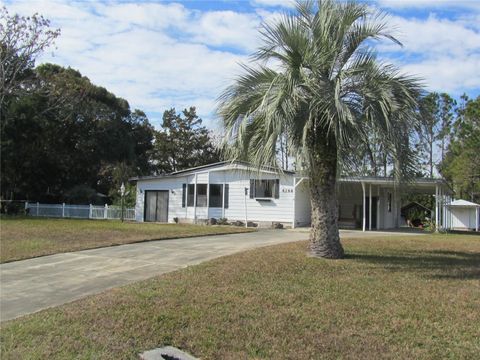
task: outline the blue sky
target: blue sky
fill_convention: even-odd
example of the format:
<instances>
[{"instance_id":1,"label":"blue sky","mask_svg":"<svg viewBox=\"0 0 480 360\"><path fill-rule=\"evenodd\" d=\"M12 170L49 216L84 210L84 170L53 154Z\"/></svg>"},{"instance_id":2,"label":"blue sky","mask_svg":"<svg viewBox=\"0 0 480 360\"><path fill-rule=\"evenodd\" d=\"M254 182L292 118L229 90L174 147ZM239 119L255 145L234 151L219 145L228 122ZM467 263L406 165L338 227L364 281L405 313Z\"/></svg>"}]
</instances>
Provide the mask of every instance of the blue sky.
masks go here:
<instances>
[{"instance_id":1,"label":"blue sky","mask_svg":"<svg viewBox=\"0 0 480 360\"><path fill-rule=\"evenodd\" d=\"M145 110L154 126L160 125L162 112L171 107L182 108L194 105L209 127L215 129L218 125L214 112L216 98L240 71L239 63L246 62L258 44L258 27L264 21L273 21L282 11L291 11L293 3L283 0L206 1L122 1L0 0L13 13L28 15L37 12L50 19L53 26L61 28L62 33L55 46L40 58L39 62L52 62L77 69L95 83L128 100L132 108ZM423 78L426 88L431 91L447 92L457 98L465 91L471 98L480 95L480 0L453 1L431 0L376 0L368 3L387 12L395 34L405 46L400 47L384 42L378 44L379 57L399 66L402 71Z\"/></svg>"}]
</instances>

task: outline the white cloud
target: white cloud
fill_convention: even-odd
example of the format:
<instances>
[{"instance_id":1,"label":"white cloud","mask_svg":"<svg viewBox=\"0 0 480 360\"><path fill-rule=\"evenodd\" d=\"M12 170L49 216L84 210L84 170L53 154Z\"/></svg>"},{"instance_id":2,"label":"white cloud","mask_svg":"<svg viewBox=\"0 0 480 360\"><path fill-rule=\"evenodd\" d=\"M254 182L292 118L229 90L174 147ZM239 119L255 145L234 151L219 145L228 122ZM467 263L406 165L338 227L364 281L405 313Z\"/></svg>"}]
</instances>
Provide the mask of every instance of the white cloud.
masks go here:
<instances>
[{"instance_id":1,"label":"white cloud","mask_svg":"<svg viewBox=\"0 0 480 360\"><path fill-rule=\"evenodd\" d=\"M274 7L279 7L292 8L296 5L294 0L252 0L251 2L253 6Z\"/></svg>"},{"instance_id":2,"label":"white cloud","mask_svg":"<svg viewBox=\"0 0 480 360\"><path fill-rule=\"evenodd\" d=\"M390 18L392 28L396 29L395 32L396 36L404 45L403 51L414 53L425 53L426 56L430 56L434 53L441 53L464 54L480 50L480 33L469 27L469 22L458 20L441 19L434 15L430 15L427 19L405 18L398 16L394 16ZM399 50L398 46L389 45L388 47L383 47L382 50Z\"/></svg>"},{"instance_id":3,"label":"white cloud","mask_svg":"<svg viewBox=\"0 0 480 360\"><path fill-rule=\"evenodd\" d=\"M413 63L407 64L402 67L407 73L416 74L420 74L425 80L425 84L430 91L440 91L449 93L458 96L469 89L476 89L480 88L480 72L477 70L480 69L480 57L475 57L471 56L460 60L460 59L452 57L443 57L433 58Z\"/></svg>"},{"instance_id":4,"label":"white cloud","mask_svg":"<svg viewBox=\"0 0 480 360\"><path fill-rule=\"evenodd\" d=\"M449 92L455 95L475 89L480 89L480 78L478 69L480 69L480 30L477 23L478 15L473 12L468 15L457 19L449 19L441 18L434 14L422 19L393 16L389 19L396 30L396 36L404 44L403 48L389 44L382 43L379 48L384 53L394 62L398 64L405 72L416 75L424 79L428 90Z\"/></svg>"},{"instance_id":5,"label":"white cloud","mask_svg":"<svg viewBox=\"0 0 480 360\"><path fill-rule=\"evenodd\" d=\"M238 63L246 60L246 55L254 47L261 16L255 13L243 14L230 11L199 12L186 9L183 5L155 3L140 4L132 3L66 3L53 0L40 2L20 1L8 5L9 11L27 15L37 12L52 20L52 26L61 28L62 33L56 42L55 58L48 51L39 62L53 62L78 69L93 82L128 100L132 107L137 107L149 113L160 113L173 106L179 109L190 106L197 106L198 113L205 118L211 118L216 98L239 69ZM232 52L220 50L224 45L237 50ZM160 119L152 119L157 125Z\"/></svg>"},{"instance_id":6,"label":"white cloud","mask_svg":"<svg viewBox=\"0 0 480 360\"><path fill-rule=\"evenodd\" d=\"M202 11L189 9L181 4L174 3L96 2L66 2L58 0L14 1L7 5L10 11L28 15L37 12L52 20L52 26L62 28L62 34L56 43L55 58L48 52L41 59L77 69L95 83L128 100L132 107L140 108L153 116L152 121L159 124L158 114L173 106L178 110L193 105L197 106L198 113L207 120L212 118L216 98L239 70L238 62L246 62L248 54L257 46L259 40L257 29L261 21L274 21L282 11L271 11L264 7L257 7L249 13L230 11ZM440 91L462 92L469 89L480 89L479 69L480 39L480 14L474 11L464 12L455 19L446 19L435 14L423 19L393 16L392 20L405 47L401 49L382 44L380 50L407 71L424 77L430 89ZM256 4L263 4L264 0L256 0Z\"/></svg>"},{"instance_id":7,"label":"white cloud","mask_svg":"<svg viewBox=\"0 0 480 360\"><path fill-rule=\"evenodd\" d=\"M400 9L398 10L414 8L412 9L419 9L434 8L438 9L443 8L461 8L480 9L480 3L476 0L377 0L376 2L381 8Z\"/></svg>"},{"instance_id":8,"label":"white cloud","mask_svg":"<svg viewBox=\"0 0 480 360\"><path fill-rule=\"evenodd\" d=\"M255 49L258 43L258 29L260 22L260 17L253 13L239 13L231 11L212 11L201 15L196 25L186 30L194 35L194 40L212 45L220 46L224 45L229 46L238 46L246 50L251 50Z\"/></svg>"}]
</instances>

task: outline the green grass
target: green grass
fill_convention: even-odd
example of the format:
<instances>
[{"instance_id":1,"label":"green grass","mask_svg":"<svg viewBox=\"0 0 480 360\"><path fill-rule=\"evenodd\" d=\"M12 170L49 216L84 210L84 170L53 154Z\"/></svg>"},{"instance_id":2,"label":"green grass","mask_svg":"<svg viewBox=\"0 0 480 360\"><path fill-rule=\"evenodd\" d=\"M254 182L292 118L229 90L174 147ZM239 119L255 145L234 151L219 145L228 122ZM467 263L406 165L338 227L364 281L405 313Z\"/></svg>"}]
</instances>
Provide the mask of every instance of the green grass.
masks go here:
<instances>
[{"instance_id":1,"label":"green grass","mask_svg":"<svg viewBox=\"0 0 480 360\"><path fill-rule=\"evenodd\" d=\"M416 237L397 237L344 240L348 258L334 261L307 257L307 243L300 242L257 249L215 260L110 291L2 324L1 333L2 359L136 359L139 352L170 343L204 359L477 359L480 352L480 236L439 235Z\"/></svg>"},{"instance_id":2,"label":"green grass","mask_svg":"<svg viewBox=\"0 0 480 360\"><path fill-rule=\"evenodd\" d=\"M59 253L122 244L151 240L156 240L206 235L245 232L246 228L225 226L209 226L178 224L140 223L100 220L53 219L39 218L17 218L1 217L0 222L0 262L6 262Z\"/></svg>"}]
</instances>

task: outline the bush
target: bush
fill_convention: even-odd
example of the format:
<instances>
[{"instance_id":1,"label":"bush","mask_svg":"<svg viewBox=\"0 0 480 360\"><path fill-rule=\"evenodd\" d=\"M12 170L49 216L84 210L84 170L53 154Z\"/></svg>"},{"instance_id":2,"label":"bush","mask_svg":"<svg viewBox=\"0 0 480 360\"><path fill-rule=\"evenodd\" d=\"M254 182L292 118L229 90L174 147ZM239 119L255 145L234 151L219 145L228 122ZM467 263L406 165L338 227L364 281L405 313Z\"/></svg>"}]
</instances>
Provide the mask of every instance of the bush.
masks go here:
<instances>
[{"instance_id":1,"label":"bush","mask_svg":"<svg viewBox=\"0 0 480 360\"><path fill-rule=\"evenodd\" d=\"M1 203L1 213L9 215L24 215L25 213L25 206L23 202L11 201L6 201Z\"/></svg>"},{"instance_id":2,"label":"bush","mask_svg":"<svg viewBox=\"0 0 480 360\"><path fill-rule=\"evenodd\" d=\"M217 224L220 225L229 225L228 219L226 218L220 218L217 220Z\"/></svg>"}]
</instances>

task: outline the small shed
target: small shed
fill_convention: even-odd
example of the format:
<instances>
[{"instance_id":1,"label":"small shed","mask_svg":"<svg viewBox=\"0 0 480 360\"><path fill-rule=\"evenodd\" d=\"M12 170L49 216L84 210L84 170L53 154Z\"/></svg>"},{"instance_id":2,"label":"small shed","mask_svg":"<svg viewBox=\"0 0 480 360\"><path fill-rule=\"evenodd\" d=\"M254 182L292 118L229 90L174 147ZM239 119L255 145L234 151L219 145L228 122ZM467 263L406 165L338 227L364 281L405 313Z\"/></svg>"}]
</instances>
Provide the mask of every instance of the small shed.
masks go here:
<instances>
[{"instance_id":1,"label":"small shed","mask_svg":"<svg viewBox=\"0 0 480 360\"><path fill-rule=\"evenodd\" d=\"M479 231L480 213L480 205L466 200L459 199L453 201L448 205L451 215L451 229L456 230L472 230Z\"/></svg>"}]
</instances>

